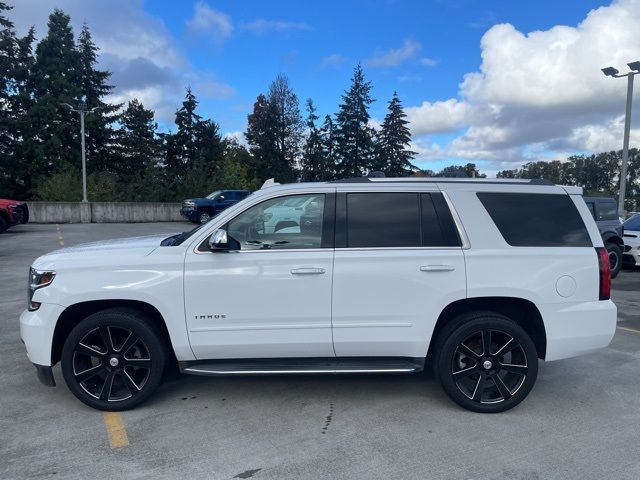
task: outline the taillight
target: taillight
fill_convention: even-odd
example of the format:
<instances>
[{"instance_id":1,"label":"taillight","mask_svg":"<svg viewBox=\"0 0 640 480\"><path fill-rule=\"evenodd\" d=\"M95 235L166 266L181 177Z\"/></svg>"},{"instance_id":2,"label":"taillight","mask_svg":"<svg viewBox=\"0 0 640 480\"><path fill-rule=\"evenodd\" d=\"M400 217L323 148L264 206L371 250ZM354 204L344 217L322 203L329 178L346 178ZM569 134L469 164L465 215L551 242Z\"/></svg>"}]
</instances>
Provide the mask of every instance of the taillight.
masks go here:
<instances>
[{"instance_id":1,"label":"taillight","mask_svg":"<svg viewBox=\"0 0 640 480\"><path fill-rule=\"evenodd\" d=\"M611 284L611 277L609 257L608 251L603 247L596 247L599 265L599 300L610 300Z\"/></svg>"}]
</instances>

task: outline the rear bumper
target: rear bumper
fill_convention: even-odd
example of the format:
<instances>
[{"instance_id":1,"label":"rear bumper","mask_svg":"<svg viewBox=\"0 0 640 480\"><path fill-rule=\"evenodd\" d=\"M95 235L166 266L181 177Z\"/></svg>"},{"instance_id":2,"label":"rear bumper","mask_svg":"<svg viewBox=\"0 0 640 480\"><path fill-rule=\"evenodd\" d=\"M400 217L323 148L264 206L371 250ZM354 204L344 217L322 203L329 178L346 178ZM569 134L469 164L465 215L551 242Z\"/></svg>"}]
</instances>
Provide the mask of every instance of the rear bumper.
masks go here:
<instances>
[{"instance_id":1,"label":"rear bumper","mask_svg":"<svg viewBox=\"0 0 640 480\"><path fill-rule=\"evenodd\" d=\"M591 352L608 346L614 336L617 320L617 308L611 300L604 301L584 302L568 304L544 304L540 309L544 321L547 339L547 344L545 360L550 361L573 357Z\"/></svg>"}]
</instances>

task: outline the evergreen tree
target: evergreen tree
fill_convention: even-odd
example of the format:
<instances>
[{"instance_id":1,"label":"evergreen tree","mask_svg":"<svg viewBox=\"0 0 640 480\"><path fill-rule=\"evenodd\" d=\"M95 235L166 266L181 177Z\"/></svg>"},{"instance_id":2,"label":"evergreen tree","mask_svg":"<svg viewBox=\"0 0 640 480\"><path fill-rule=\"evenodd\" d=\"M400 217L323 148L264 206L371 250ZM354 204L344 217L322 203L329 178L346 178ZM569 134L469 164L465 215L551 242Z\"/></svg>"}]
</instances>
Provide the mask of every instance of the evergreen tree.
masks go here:
<instances>
[{"instance_id":1,"label":"evergreen tree","mask_svg":"<svg viewBox=\"0 0 640 480\"><path fill-rule=\"evenodd\" d=\"M165 151L166 156L165 160L167 173L171 183L175 184L180 182L184 177L188 169L198 158L197 132L198 126L202 119L196 112L198 103L195 96L189 87L187 89L186 95L181 108L176 112L175 123L177 129L174 134L165 135L166 146Z\"/></svg>"},{"instance_id":2,"label":"evergreen tree","mask_svg":"<svg viewBox=\"0 0 640 480\"><path fill-rule=\"evenodd\" d=\"M358 64L355 69L350 89L344 93L336 118L337 127L336 136L336 147L335 152L338 163L338 175L344 177L361 176L369 170L372 164L374 152L373 130L368 124L370 119L368 108L374 100L370 97L371 83L365 80L361 66Z\"/></svg>"},{"instance_id":3,"label":"evergreen tree","mask_svg":"<svg viewBox=\"0 0 640 480\"><path fill-rule=\"evenodd\" d=\"M148 173L153 171L159 160L158 141L156 137L157 124L154 119L154 112L145 108L136 98L129 102L120 119L121 127L119 133L119 141L120 151L118 156L120 161L113 165L123 184L140 182Z\"/></svg>"},{"instance_id":4,"label":"evergreen tree","mask_svg":"<svg viewBox=\"0 0 640 480\"><path fill-rule=\"evenodd\" d=\"M268 128L274 132L275 142L275 161L273 177L282 182L293 182L296 178L296 172L300 158L302 137L304 125L300 112L297 97L290 87L287 77L279 74L269 87L268 101L270 113L267 118L271 121Z\"/></svg>"},{"instance_id":5,"label":"evergreen tree","mask_svg":"<svg viewBox=\"0 0 640 480\"><path fill-rule=\"evenodd\" d=\"M11 107L11 91L13 84L14 63L16 46L16 37L13 24L4 14L13 8L0 1L0 187L1 191L10 191L14 178L12 165L15 161L13 155L16 143L15 134L12 130Z\"/></svg>"},{"instance_id":6,"label":"evergreen tree","mask_svg":"<svg viewBox=\"0 0 640 480\"><path fill-rule=\"evenodd\" d=\"M275 176L277 165L275 144L276 142L273 116L273 112L265 95L259 94L254 104L252 113L248 115L247 129L245 137L249 146L249 150L253 158L253 163L248 170L252 176L262 181Z\"/></svg>"},{"instance_id":7,"label":"evergreen tree","mask_svg":"<svg viewBox=\"0 0 640 480\"><path fill-rule=\"evenodd\" d=\"M316 126L316 122L319 118L315 108L311 99L307 99L306 105L308 114L306 123L308 134L303 150L302 169L302 177L303 181L320 181L324 176L323 168L325 167L324 151L321 133Z\"/></svg>"},{"instance_id":8,"label":"evergreen tree","mask_svg":"<svg viewBox=\"0 0 640 480\"><path fill-rule=\"evenodd\" d=\"M383 171L387 176L394 177L409 176L415 169L411 162L412 158L416 155L409 148L411 140L411 136L408 126L408 122L401 103L395 91L392 98L388 105L388 112L384 119L381 129L377 137L376 148L376 154L373 169Z\"/></svg>"},{"instance_id":9,"label":"evergreen tree","mask_svg":"<svg viewBox=\"0 0 640 480\"><path fill-rule=\"evenodd\" d=\"M89 171L99 171L114 170L113 163L117 160L111 155L115 134L114 130L111 126L117 119L117 112L123 104L108 104L104 102L104 98L111 93L114 87L108 84L111 72L96 69L98 49L93 41L87 24L85 23L78 38L77 50L79 55L78 83L83 102L89 108L97 108L96 112L85 116L87 166Z\"/></svg>"},{"instance_id":10,"label":"evergreen tree","mask_svg":"<svg viewBox=\"0 0 640 480\"><path fill-rule=\"evenodd\" d=\"M29 110L26 120L34 134L23 138L25 156L31 164L30 168L33 173L47 176L62 169L66 165L72 165L76 168L80 168L79 117L62 104L66 103L75 104L81 99L81 90L78 84L80 65L79 55L75 47L73 34L70 24L70 17L57 8L49 17L47 34L36 46L36 58L32 69L31 82L33 104Z\"/></svg>"},{"instance_id":11,"label":"evergreen tree","mask_svg":"<svg viewBox=\"0 0 640 480\"><path fill-rule=\"evenodd\" d=\"M322 180L326 181L335 179L336 169L335 149L336 141L336 129L332 118L330 115L326 115L323 123L320 129L320 134L322 142L323 150L324 167L322 170Z\"/></svg>"}]
</instances>

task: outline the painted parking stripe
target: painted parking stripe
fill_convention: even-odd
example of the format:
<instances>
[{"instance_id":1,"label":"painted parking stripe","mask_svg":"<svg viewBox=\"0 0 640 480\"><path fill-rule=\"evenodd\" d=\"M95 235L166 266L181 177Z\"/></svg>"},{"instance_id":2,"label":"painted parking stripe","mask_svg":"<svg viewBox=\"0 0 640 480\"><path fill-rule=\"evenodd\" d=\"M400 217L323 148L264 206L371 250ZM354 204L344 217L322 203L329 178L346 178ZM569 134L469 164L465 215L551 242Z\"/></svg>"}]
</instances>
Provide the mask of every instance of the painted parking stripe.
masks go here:
<instances>
[{"instance_id":1,"label":"painted parking stripe","mask_svg":"<svg viewBox=\"0 0 640 480\"><path fill-rule=\"evenodd\" d=\"M627 327L617 326L617 329L629 332L640 334L640 330L635 329Z\"/></svg>"},{"instance_id":2,"label":"painted parking stripe","mask_svg":"<svg viewBox=\"0 0 640 480\"><path fill-rule=\"evenodd\" d=\"M104 422L107 432L110 446L112 449L121 448L129 445L129 441L121 414L117 412L104 412L103 415Z\"/></svg>"},{"instance_id":3,"label":"painted parking stripe","mask_svg":"<svg viewBox=\"0 0 640 480\"><path fill-rule=\"evenodd\" d=\"M56 224L56 227L58 240L61 246L64 246L64 241L59 224Z\"/></svg>"}]
</instances>

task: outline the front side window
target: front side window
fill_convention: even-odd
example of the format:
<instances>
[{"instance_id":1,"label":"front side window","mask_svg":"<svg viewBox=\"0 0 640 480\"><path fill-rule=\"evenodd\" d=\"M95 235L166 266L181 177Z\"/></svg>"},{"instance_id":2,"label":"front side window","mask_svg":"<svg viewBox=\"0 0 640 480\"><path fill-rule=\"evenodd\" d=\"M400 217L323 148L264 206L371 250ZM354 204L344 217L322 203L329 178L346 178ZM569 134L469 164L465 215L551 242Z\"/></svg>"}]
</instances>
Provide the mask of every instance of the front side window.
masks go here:
<instances>
[{"instance_id":1,"label":"front side window","mask_svg":"<svg viewBox=\"0 0 640 480\"><path fill-rule=\"evenodd\" d=\"M321 247L325 198L325 194L310 194L279 197L265 201L248 209L229 222L226 227L228 235L239 242L242 250L301 249Z\"/></svg>"},{"instance_id":2,"label":"front side window","mask_svg":"<svg viewBox=\"0 0 640 480\"><path fill-rule=\"evenodd\" d=\"M216 191L211 193L205 198L210 199L214 199L222 193L221 191Z\"/></svg>"}]
</instances>

